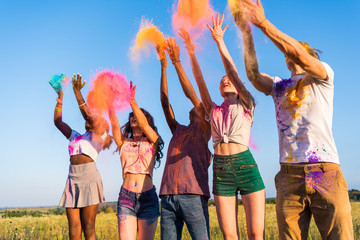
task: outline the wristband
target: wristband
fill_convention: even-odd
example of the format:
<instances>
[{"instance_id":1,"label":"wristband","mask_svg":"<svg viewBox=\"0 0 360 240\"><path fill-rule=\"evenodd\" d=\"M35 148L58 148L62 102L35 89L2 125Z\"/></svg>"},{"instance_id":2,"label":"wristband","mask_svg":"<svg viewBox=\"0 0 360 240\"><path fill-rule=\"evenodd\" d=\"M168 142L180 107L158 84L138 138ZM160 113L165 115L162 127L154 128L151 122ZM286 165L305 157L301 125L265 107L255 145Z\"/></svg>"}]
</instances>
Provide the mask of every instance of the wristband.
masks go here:
<instances>
[{"instance_id":1,"label":"wristband","mask_svg":"<svg viewBox=\"0 0 360 240\"><path fill-rule=\"evenodd\" d=\"M85 102L81 104L78 106L81 107L85 105L86 103Z\"/></svg>"}]
</instances>

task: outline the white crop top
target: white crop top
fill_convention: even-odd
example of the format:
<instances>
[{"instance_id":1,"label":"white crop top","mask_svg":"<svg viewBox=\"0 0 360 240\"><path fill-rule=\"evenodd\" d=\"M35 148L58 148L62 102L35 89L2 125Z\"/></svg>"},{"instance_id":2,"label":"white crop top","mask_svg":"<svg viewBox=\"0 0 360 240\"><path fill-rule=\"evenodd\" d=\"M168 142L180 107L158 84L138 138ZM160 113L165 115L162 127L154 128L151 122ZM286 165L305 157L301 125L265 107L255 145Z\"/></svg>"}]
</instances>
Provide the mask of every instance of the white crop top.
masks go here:
<instances>
[{"instance_id":1,"label":"white crop top","mask_svg":"<svg viewBox=\"0 0 360 240\"><path fill-rule=\"evenodd\" d=\"M78 131L72 130L71 136L69 138L70 143L69 144L69 154L70 156L74 155L83 154L88 156L94 160L96 163L96 160L100 151L102 150L107 135L106 131L101 137L96 138L92 132L86 132L86 133L82 135L77 132Z\"/></svg>"},{"instance_id":2,"label":"white crop top","mask_svg":"<svg viewBox=\"0 0 360 240\"><path fill-rule=\"evenodd\" d=\"M217 106L214 102L212 108L210 115L211 123L211 130L214 150L218 145L220 143L227 143L231 142L236 143L243 145L248 146L250 138L250 132L253 120L254 103L253 100L250 104L250 109L246 108L246 107L240 98L234 103L231 103L224 101L221 106Z\"/></svg>"}]
</instances>

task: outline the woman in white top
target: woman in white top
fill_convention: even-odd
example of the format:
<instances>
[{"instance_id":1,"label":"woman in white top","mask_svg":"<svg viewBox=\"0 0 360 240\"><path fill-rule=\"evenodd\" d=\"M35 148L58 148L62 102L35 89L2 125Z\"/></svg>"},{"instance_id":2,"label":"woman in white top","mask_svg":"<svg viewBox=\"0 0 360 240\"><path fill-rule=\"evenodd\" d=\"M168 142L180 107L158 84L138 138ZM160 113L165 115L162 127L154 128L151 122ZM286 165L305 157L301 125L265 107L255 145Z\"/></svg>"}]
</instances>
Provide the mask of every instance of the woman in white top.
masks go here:
<instances>
[{"instance_id":1,"label":"woman in white top","mask_svg":"<svg viewBox=\"0 0 360 240\"><path fill-rule=\"evenodd\" d=\"M194 52L194 46L189 35L186 31L182 30L180 34L184 39L190 58L193 71L206 112L210 116L214 149L215 153L213 167L214 172L213 177L213 192L216 206L219 225L225 239L240 239L237 221L238 215L238 191L240 191L245 210L246 215L248 239L264 239L265 207L265 194L264 185L256 163L248 149L249 142L255 104L253 98L241 81L236 68L223 40L223 35L227 27L222 30L223 15L219 21L219 14L217 14L216 22L213 17L213 27L208 26L217 45L227 74L220 82L220 92L224 99L224 103L220 106L216 105L212 101L204 80Z\"/></svg>"},{"instance_id":2,"label":"woman in white top","mask_svg":"<svg viewBox=\"0 0 360 240\"><path fill-rule=\"evenodd\" d=\"M85 125L86 133L82 135L70 128L66 123L62 121L62 110L63 90L57 91L58 96L54 114L54 121L55 125L61 132L64 136L70 140L69 148L70 160L69 175L66 184L64 192L61 199L60 206L65 206L69 227L69 238L72 240L81 240L81 234L83 230L86 239L96 239L95 230L95 220L98 208L98 204L104 201L102 181L95 162L100 151L107 148L111 145L112 139L108 134L109 130L109 126L105 119L97 116L92 116L84 100L80 91L86 82L81 82L81 77L78 73L73 79L73 89L81 112L86 122Z\"/></svg>"}]
</instances>

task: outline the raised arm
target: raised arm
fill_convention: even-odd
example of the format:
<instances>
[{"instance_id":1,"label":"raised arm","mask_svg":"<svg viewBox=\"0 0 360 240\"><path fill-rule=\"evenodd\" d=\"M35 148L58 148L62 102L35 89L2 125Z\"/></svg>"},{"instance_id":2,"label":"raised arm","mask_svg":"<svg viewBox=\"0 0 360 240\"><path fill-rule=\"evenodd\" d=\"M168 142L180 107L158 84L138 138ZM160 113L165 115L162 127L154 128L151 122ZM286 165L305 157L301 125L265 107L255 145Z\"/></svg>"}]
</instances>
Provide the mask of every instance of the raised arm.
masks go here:
<instances>
[{"instance_id":1,"label":"raised arm","mask_svg":"<svg viewBox=\"0 0 360 240\"><path fill-rule=\"evenodd\" d=\"M165 48L159 46L156 48L160 59L161 65L161 75L160 94L160 98L162 106L163 111L168 125L172 133L174 133L176 129L177 124L178 124L176 120L175 119L174 113L169 101L168 92L167 78L166 71L167 65L167 61L165 53Z\"/></svg>"},{"instance_id":2,"label":"raised arm","mask_svg":"<svg viewBox=\"0 0 360 240\"><path fill-rule=\"evenodd\" d=\"M198 107L201 103L201 102L197 96L195 90L186 75L181 63L180 58L180 54L179 47L176 42L174 38L169 38L167 41L169 55L172 62L177 72L183 91L187 98L189 98L195 107Z\"/></svg>"},{"instance_id":3,"label":"raised arm","mask_svg":"<svg viewBox=\"0 0 360 240\"><path fill-rule=\"evenodd\" d=\"M62 121L62 114L63 96L63 92L61 89L60 91L56 93L58 94L57 103L54 112L54 123L55 125L66 138L70 138L72 130L71 129L66 123Z\"/></svg>"},{"instance_id":4,"label":"raised arm","mask_svg":"<svg viewBox=\"0 0 360 240\"><path fill-rule=\"evenodd\" d=\"M195 49L189 34L184 29L180 29L180 33L179 34L184 40L184 42L188 51L189 56L194 77L198 86L199 92L200 92L201 100L208 115L209 114L210 114L212 107L212 100L205 82L199 65L194 51Z\"/></svg>"},{"instance_id":5,"label":"raised arm","mask_svg":"<svg viewBox=\"0 0 360 240\"><path fill-rule=\"evenodd\" d=\"M159 138L158 134L156 132L149 124L146 117L137 104L136 100L135 99L135 92L136 86L134 86L132 85L132 81L130 81L131 96L130 101L130 105L132 109L137 122L138 122L139 126L143 132L147 137L152 144L156 144Z\"/></svg>"},{"instance_id":6,"label":"raised arm","mask_svg":"<svg viewBox=\"0 0 360 240\"><path fill-rule=\"evenodd\" d=\"M82 95L81 90L85 84L85 81L82 81L82 78L80 74L74 74L72 78L72 84L74 93L78 103L79 108L85 121L89 123L92 123L92 118L91 113Z\"/></svg>"},{"instance_id":7,"label":"raised arm","mask_svg":"<svg viewBox=\"0 0 360 240\"><path fill-rule=\"evenodd\" d=\"M310 74L314 78L327 80L328 78L326 70L322 63L316 58L310 55L302 45L296 40L277 29L277 28L266 19L263 8L261 4L260 0L257 0L257 5L250 0L241 0L247 9L249 13L249 20L263 32L278 48L282 52L290 59L296 64L300 66L303 70Z\"/></svg>"},{"instance_id":8,"label":"raised arm","mask_svg":"<svg viewBox=\"0 0 360 240\"><path fill-rule=\"evenodd\" d=\"M109 117L111 125L112 132L113 138L118 148L120 148L123 144L125 139L124 138L123 134L122 134L120 125L114 109L112 108L108 110Z\"/></svg>"},{"instance_id":9,"label":"raised arm","mask_svg":"<svg viewBox=\"0 0 360 240\"><path fill-rule=\"evenodd\" d=\"M238 72L223 39L223 35L228 26L225 26L222 30L222 26L224 15L221 16L221 19L219 19L219 13L217 13L216 20L212 17L213 28L207 25L211 32L212 36L218 47L226 73L230 80L237 90L241 99L247 107L250 107L253 101L251 94L249 93L240 79Z\"/></svg>"},{"instance_id":10,"label":"raised arm","mask_svg":"<svg viewBox=\"0 0 360 240\"><path fill-rule=\"evenodd\" d=\"M251 28L244 10L244 8L240 8L234 15L235 22L242 32L244 45L244 58L247 77L257 90L264 93L264 94L269 95L272 90L273 82L272 78L268 75L264 73L260 73L258 67L258 63L256 55L255 48L252 35Z\"/></svg>"}]
</instances>

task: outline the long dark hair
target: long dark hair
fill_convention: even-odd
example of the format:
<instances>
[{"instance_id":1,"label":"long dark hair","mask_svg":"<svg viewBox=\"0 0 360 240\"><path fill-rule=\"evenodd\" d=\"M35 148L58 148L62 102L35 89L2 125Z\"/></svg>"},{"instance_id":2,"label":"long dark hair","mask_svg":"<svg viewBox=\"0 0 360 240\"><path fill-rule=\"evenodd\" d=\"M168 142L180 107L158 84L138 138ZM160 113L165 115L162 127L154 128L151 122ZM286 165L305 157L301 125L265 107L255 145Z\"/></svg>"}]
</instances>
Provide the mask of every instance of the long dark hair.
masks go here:
<instances>
[{"instance_id":1,"label":"long dark hair","mask_svg":"<svg viewBox=\"0 0 360 240\"><path fill-rule=\"evenodd\" d=\"M155 157L155 162L156 160L157 166L155 167L159 167L161 162L160 160L163 156L162 150L164 147L164 142L160 135L159 134L157 128L154 123L154 120L150 113L145 110L146 109L140 108L143 113L145 116L148 122L148 123L151 127L157 134L159 138L158 137L157 144L157 149ZM122 132L124 137L127 138L133 138L132 127L131 129L130 122L130 117L134 116L132 111L131 113L129 113L128 121L122 128Z\"/></svg>"}]
</instances>

